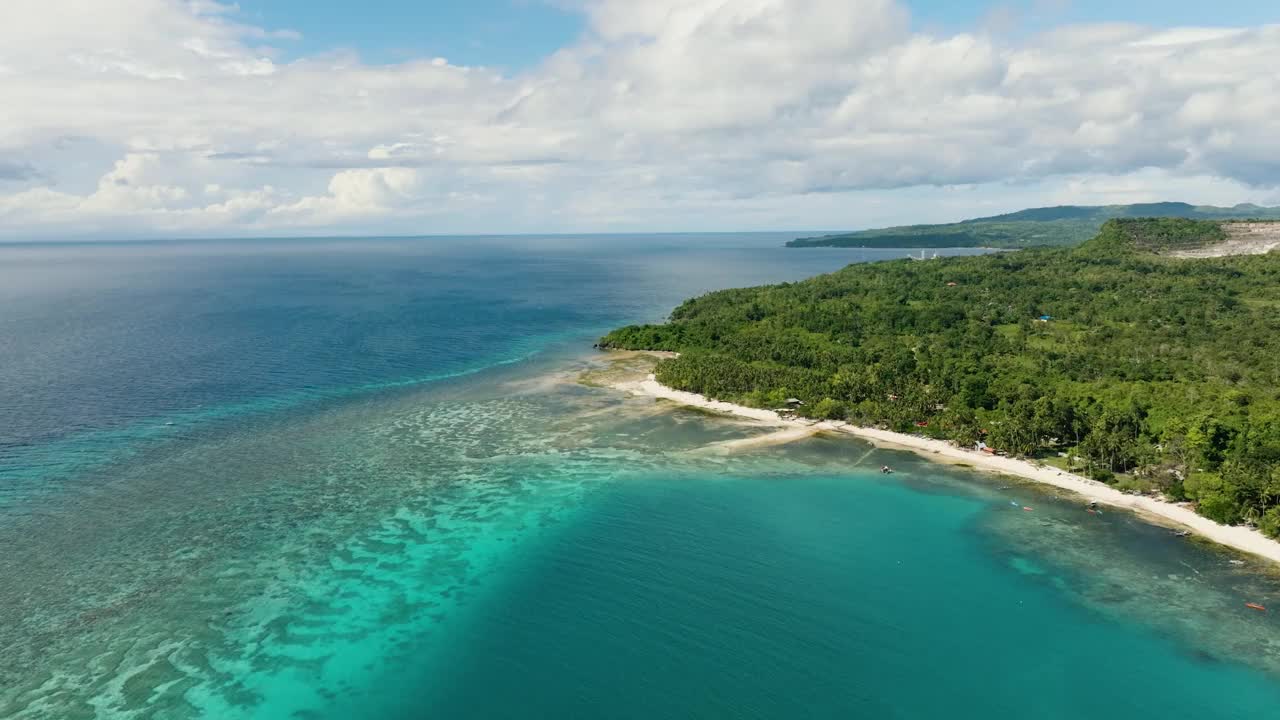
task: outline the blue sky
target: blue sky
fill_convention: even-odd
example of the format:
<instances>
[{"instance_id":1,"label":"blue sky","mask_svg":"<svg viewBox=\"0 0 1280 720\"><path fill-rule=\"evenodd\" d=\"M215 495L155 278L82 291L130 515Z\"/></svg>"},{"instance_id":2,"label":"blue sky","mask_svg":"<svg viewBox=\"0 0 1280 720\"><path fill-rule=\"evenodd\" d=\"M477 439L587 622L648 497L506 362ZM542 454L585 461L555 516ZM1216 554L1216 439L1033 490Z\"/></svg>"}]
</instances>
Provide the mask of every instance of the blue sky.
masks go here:
<instances>
[{"instance_id":1,"label":"blue sky","mask_svg":"<svg viewBox=\"0 0 1280 720\"><path fill-rule=\"evenodd\" d=\"M914 16L924 22L939 22L955 28L972 23L999 8L1011 9L1030 25L1045 25L1072 22L1132 22L1164 27L1190 25L1253 25L1280 20L1280 6L1268 0L1220 0L1216 2L1204 2L1200 0L1011 0L1007 2L986 3L949 0L910 0L906 4L911 8Z\"/></svg>"},{"instance_id":2,"label":"blue sky","mask_svg":"<svg viewBox=\"0 0 1280 720\"><path fill-rule=\"evenodd\" d=\"M343 48L355 49L369 62L394 62L426 55L444 57L453 63L518 68L532 64L559 48L571 44L585 26L581 15L538 0L469 0L462 2L399 0L363 0L359 2L315 2L311 0L243 0L238 3L244 18L266 27L300 31L302 40L284 46L301 55Z\"/></svg>"},{"instance_id":3,"label":"blue sky","mask_svg":"<svg viewBox=\"0 0 1280 720\"><path fill-rule=\"evenodd\" d=\"M362 0L358 2L316 2L312 0L239 0L242 17L264 27L297 30L303 38L282 45L293 56L341 49L356 49L367 62L383 63L424 56L441 56L459 64L493 66L512 70L521 69L572 43L585 30L584 16L568 9L571 3L546 0L467 0L461 3L436 0ZM963 0L907 0L915 26L929 32L956 32L980 27L1017 34L1037 31L1066 23L1089 22L1131 22L1163 27L1194 25L1256 25L1280 21L1280 3L1269 0L1219 0L1209 3L1198 0L1007 0L1003 2L967 2Z\"/></svg>"}]
</instances>

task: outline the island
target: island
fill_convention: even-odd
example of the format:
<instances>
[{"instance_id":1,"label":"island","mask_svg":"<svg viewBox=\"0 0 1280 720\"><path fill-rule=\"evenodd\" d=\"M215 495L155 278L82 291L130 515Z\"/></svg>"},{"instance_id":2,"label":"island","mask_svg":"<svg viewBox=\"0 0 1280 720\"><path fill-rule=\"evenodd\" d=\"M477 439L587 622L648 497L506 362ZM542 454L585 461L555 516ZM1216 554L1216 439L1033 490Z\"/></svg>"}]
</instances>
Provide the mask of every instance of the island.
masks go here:
<instances>
[{"instance_id":1,"label":"island","mask_svg":"<svg viewBox=\"0 0 1280 720\"><path fill-rule=\"evenodd\" d=\"M1280 220L1280 209L1243 204L1232 207L1197 206L1179 202L1160 202L1125 205L1095 206L1059 206L1028 209L1001 215L972 219L950 224L915 225L866 230L796 239L785 244L789 247L907 248L981 247L1007 249L1047 246L1052 247L1076 246L1095 236L1106 221L1121 218L1164 217L1218 220Z\"/></svg>"},{"instance_id":2,"label":"island","mask_svg":"<svg viewBox=\"0 0 1280 720\"><path fill-rule=\"evenodd\" d=\"M1247 524L1274 538L1280 534L1280 257L1280 223L1148 218L1109 220L1092 239L1075 248L1041 248L976 256L857 264L800 282L714 292L682 303L663 324L634 325L614 330L599 341L603 348L667 352L654 369L653 383L668 394L683 393L773 416L908 436L975 454L1032 462L1051 473L1081 476L1114 492L1180 504L1223 526Z\"/></svg>"}]
</instances>

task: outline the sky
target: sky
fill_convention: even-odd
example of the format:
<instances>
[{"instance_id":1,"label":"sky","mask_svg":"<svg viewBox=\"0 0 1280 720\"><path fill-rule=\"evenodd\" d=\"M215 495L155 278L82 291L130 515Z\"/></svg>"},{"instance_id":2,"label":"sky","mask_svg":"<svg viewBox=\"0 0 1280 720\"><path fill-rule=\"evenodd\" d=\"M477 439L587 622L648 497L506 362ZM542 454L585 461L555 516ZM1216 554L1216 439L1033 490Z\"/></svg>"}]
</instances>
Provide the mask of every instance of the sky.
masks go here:
<instances>
[{"instance_id":1,"label":"sky","mask_svg":"<svg viewBox=\"0 0 1280 720\"><path fill-rule=\"evenodd\" d=\"M0 37L0 239L347 234L412 234L846 229L959 219L1043 205L1179 200L1205 204L1280 203L1280 7L1262 1L1045 0L969 3L950 0L364 0L354 3L303 0L2 0Z\"/></svg>"}]
</instances>

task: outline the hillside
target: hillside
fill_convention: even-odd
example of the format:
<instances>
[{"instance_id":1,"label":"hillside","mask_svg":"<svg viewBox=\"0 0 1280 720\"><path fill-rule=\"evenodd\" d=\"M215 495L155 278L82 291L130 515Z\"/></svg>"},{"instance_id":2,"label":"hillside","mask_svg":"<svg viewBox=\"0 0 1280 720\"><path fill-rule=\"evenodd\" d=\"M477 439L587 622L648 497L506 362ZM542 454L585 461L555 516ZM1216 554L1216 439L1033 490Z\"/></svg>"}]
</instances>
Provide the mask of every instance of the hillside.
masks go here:
<instances>
[{"instance_id":1,"label":"hillside","mask_svg":"<svg viewBox=\"0 0 1280 720\"><path fill-rule=\"evenodd\" d=\"M1007 214L974 219L951 224L903 226L797 239L787 243L787 247L884 247L901 248L986 247L1008 249L1042 246L1075 246L1095 236L1105 221L1120 218L1163 217L1201 219L1280 219L1280 208L1268 208L1247 204L1231 207L1195 206L1184 203L1165 202L1127 205L1097 206L1064 206L1029 209Z\"/></svg>"},{"instance_id":2,"label":"hillside","mask_svg":"<svg viewBox=\"0 0 1280 720\"><path fill-rule=\"evenodd\" d=\"M678 351L681 355L658 365L658 379L673 387L757 407L777 407L788 397L802 398L808 415L931 435L970 445L979 440L1012 454L1043 458L1136 491L1156 491L1197 502L1199 512L1221 522L1255 521L1270 535L1280 534L1280 317L1280 253L1181 260L1177 255L1223 246L1234 232L1215 222L1180 219L1110 220L1096 237L1081 246L915 262L907 260L855 265L798 283L715 292L683 303L665 324L625 327L601 339L607 347Z\"/></svg>"}]
</instances>

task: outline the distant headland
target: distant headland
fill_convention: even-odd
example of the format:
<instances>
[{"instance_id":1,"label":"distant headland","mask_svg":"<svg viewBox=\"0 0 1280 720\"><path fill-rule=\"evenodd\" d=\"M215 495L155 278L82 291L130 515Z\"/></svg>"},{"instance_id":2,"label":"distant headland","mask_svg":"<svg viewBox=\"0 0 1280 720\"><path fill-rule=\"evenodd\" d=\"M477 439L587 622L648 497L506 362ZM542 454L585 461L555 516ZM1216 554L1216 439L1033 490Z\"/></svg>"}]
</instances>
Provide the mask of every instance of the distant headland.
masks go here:
<instances>
[{"instance_id":1,"label":"distant headland","mask_svg":"<svg viewBox=\"0 0 1280 720\"><path fill-rule=\"evenodd\" d=\"M946 224L900 226L796 239L786 243L788 247L920 248L979 247L1014 249L1029 247L1076 246L1095 236L1106 221L1121 218L1165 217L1210 220L1280 220L1280 207L1266 207L1250 204L1239 204L1232 207L1198 206L1180 202L1160 202L1123 205L1093 206L1059 206L1027 209L1016 212Z\"/></svg>"}]
</instances>

